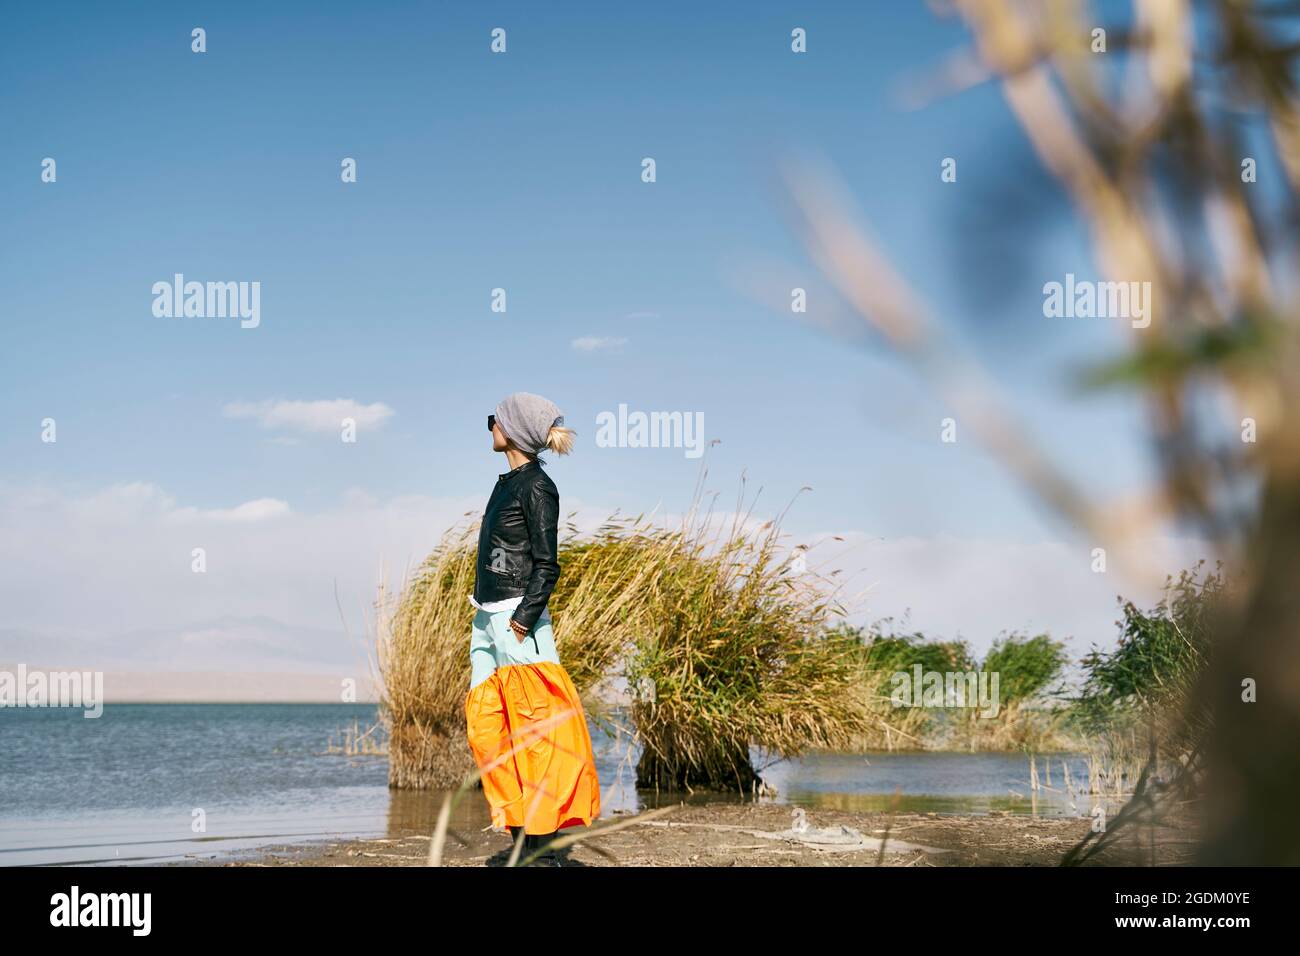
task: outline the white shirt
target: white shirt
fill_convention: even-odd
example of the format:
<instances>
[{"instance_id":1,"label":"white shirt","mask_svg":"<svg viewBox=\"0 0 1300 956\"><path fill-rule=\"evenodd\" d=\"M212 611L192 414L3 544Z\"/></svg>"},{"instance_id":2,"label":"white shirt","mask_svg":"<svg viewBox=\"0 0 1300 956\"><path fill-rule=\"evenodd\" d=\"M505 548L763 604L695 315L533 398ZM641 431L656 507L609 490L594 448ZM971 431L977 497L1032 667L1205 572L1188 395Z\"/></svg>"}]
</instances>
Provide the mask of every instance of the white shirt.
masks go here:
<instances>
[{"instance_id":1,"label":"white shirt","mask_svg":"<svg viewBox=\"0 0 1300 956\"><path fill-rule=\"evenodd\" d=\"M503 611L512 611L523 601L523 596L492 602L478 603L471 593L468 600L474 607L489 613L495 613ZM537 620L539 625L550 620L549 611L547 606Z\"/></svg>"},{"instance_id":2,"label":"white shirt","mask_svg":"<svg viewBox=\"0 0 1300 956\"><path fill-rule=\"evenodd\" d=\"M481 603L477 602L472 594L469 594L469 602L475 607L481 610L491 613L508 610L513 611L522 601L523 596L492 602Z\"/></svg>"}]
</instances>

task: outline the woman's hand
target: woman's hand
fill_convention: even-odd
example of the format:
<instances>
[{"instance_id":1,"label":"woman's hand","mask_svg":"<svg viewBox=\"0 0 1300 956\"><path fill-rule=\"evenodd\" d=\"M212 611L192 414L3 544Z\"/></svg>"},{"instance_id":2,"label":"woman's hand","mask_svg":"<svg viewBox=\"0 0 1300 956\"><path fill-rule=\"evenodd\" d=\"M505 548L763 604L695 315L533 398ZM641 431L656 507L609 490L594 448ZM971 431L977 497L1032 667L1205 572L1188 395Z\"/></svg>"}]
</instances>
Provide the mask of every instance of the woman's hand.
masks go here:
<instances>
[{"instance_id":1,"label":"woman's hand","mask_svg":"<svg viewBox=\"0 0 1300 956\"><path fill-rule=\"evenodd\" d=\"M518 640L522 642L527 637L529 629L517 621L511 618L509 622L511 629L516 635Z\"/></svg>"}]
</instances>

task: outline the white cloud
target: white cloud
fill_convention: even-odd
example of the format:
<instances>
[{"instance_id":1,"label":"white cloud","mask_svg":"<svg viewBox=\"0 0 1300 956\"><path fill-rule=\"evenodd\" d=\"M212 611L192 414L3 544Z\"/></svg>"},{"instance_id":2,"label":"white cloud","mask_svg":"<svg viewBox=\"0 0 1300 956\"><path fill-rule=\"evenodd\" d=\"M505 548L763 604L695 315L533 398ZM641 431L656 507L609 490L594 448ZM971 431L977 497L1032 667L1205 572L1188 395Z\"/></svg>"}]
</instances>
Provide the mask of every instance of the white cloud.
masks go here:
<instances>
[{"instance_id":1,"label":"white cloud","mask_svg":"<svg viewBox=\"0 0 1300 956\"><path fill-rule=\"evenodd\" d=\"M267 429L282 428L307 432L338 432L345 419L353 419L359 428L377 427L394 414L393 409L381 402L364 405L350 399L308 401L295 400L267 400L259 402L233 402L223 406L223 415L232 418L253 418Z\"/></svg>"},{"instance_id":2,"label":"white cloud","mask_svg":"<svg viewBox=\"0 0 1300 956\"><path fill-rule=\"evenodd\" d=\"M334 667L358 657L357 646L370 643L376 589L381 580L396 585L428 555L448 526L482 513L485 495L441 498L413 495L381 499L357 488L344 493L335 505L312 513L292 509L287 501L267 497L215 507L184 506L155 483L135 482L78 494L47 488L0 487L0 641L0 661L75 658L71 663L104 660L105 666L186 669L276 669ZM572 498L564 509L579 511L578 525L591 529L599 522ZM192 571L194 548L204 549L206 572Z\"/></svg>"},{"instance_id":3,"label":"white cloud","mask_svg":"<svg viewBox=\"0 0 1300 956\"><path fill-rule=\"evenodd\" d=\"M77 495L46 488L0 488L0 661L36 650L75 650L80 661L101 653L125 664L142 660L159 667L273 667L278 670L349 661L368 636L377 584L382 578L394 585L421 562L450 525L482 513L483 495L443 499L414 495L382 499L354 488L325 510L309 513L268 497L216 507L182 505L155 484L138 481ZM1092 642L1108 647L1116 639L1117 593L1149 606L1157 595L1136 591L1115 573L1093 574L1089 548L1080 543L941 537L884 539L859 531L782 538L786 547L808 544L807 567L823 573L836 570L855 623L910 613L908 626L936 636L966 639L981 653L1000 632L1016 629L1073 638L1071 652L1082 653ZM1175 572L1206 552L1195 542L1163 538L1150 544L1161 565ZM566 498L565 511L582 531L595 529L612 510ZM204 548L207 572L193 573L191 551ZM664 513L657 520L674 526L681 516ZM748 514L740 519L752 531L758 519ZM346 630L336 605L336 592L347 619Z\"/></svg>"},{"instance_id":4,"label":"white cloud","mask_svg":"<svg viewBox=\"0 0 1300 956\"><path fill-rule=\"evenodd\" d=\"M571 340L571 345L575 350L585 352L608 351L619 349L627 343L627 338L611 337L598 337L588 336Z\"/></svg>"},{"instance_id":5,"label":"white cloud","mask_svg":"<svg viewBox=\"0 0 1300 956\"><path fill-rule=\"evenodd\" d=\"M231 509L219 509L196 512L197 516L217 520L247 522L260 521L288 514L290 509L287 503L281 500L269 498L260 498L243 503Z\"/></svg>"},{"instance_id":6,"label":"white cloud","mask_svg":"<svg viewBox=\"0 0 1300 956\"><path fill-rule=\"evenodd\" d=\"M175 500L152 483L136 482L111 486L83 497L66 499L47 491L14 493L3 513L6 518L17 518L20 510L30 518L44 510L49 520L58 520L61 514L69 521L92 527L138 526L154 522L169 524L200 522L253 522L289 514L289 504L278 499L266 498L251 500L230 508L206 509L177 506Z\"/></svg>"}]
</instances>

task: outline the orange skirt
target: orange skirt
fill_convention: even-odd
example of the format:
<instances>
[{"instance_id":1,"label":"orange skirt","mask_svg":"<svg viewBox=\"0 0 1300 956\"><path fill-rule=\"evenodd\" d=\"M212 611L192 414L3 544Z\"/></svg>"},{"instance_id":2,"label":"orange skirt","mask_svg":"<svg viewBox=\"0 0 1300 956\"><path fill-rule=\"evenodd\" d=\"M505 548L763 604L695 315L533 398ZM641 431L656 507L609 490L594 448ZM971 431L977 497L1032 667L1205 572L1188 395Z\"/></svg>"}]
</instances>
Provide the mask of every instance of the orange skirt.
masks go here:
<instances>
[{"instance_id":1,"label":"orange skirt","mask_svg":"<svg viewBox=\"0 0 1300 956\"><path fill-rule=\"evenodd\" d=\"M599 816L600 794L591 741L579 695L555 653L549 619L544 618L521 643L508 628L509 612L479 612L476 616L470 649L475 660L475 680L465 699L468 740L479 770L493 825L500 828L519 826L528 834L547 834L578 824L588 825Z\"/></svg>"}]
</instances>

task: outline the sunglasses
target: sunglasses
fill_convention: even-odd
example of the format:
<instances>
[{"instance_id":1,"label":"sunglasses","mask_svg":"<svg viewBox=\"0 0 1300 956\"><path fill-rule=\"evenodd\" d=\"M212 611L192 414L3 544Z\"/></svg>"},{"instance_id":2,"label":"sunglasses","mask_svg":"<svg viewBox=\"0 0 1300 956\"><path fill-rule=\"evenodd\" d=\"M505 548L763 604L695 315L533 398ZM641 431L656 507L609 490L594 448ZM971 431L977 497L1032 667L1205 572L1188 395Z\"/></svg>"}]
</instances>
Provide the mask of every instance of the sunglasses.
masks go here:
<instances>
[{"instance_id":1,"label":"sunglasses","mask_svg":"<svg viewBox=\"0 0 1300 956\"><path fill-rule=\"evenodd\" d=\"M493 414L487 416L487 426L489 431L492 431L496 423L495 415Z\"/></svg>"}]
</instances>

